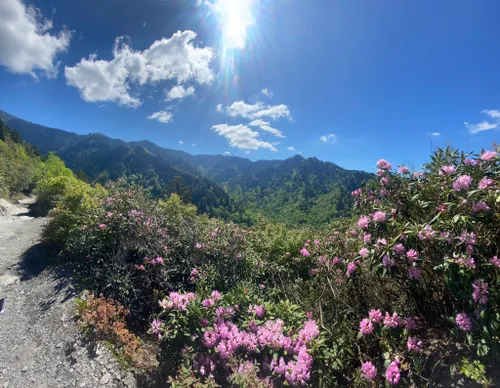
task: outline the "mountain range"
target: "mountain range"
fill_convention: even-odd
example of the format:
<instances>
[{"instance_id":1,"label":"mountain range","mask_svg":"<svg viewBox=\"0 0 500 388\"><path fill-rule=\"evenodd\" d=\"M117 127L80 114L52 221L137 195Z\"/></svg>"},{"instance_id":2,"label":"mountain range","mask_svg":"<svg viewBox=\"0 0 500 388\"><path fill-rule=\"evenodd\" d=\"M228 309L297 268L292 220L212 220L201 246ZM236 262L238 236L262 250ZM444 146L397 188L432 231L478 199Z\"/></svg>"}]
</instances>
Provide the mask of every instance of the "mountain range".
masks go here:
<instances>
[{"instance_id":1,"label":"mountain range","mask_svg":"<svg viewBox=\"0 0 500 388\"><path fill-rule=\"evenodd\" d=\"M185 200L194 203L200 212L239 222L252 223L259 214L271 219L290 224L322 225L336 217L348 214L352 203L350 192L360 186L362 182L371 179L373 175L363 171L346 170L333 163L321 161L315 158L305 158L299 155L283 160L264 160L252 161L241 157L217 155L195 155L182 151L163 148L147 140L127 142L97 133L82 135L33 123L14 116L0 110L0 118L20 134L25 141L37 147L43 155L53 151L75 172L87 177L91 181L103 183L123 177L130 181L147 187L153 196L160 197L176 191Z\"/></svg>"}]
</instances>

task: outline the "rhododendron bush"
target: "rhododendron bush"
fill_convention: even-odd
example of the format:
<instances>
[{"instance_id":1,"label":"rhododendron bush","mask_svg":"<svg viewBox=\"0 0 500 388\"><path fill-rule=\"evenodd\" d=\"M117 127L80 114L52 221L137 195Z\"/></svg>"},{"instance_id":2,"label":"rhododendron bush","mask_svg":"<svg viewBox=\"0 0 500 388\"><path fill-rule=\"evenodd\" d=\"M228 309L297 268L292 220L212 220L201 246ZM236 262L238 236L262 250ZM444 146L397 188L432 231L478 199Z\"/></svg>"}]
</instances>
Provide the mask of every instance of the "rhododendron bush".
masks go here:
<instances>
[{"instance_id":1,"label":"rhododendron bush","mask_svg":"<svg viewBox=\"0 0 500 388\"><path fill-rule=\"evenodd\" d=\"M497 148L471 156L448 148L436 151L430 162L416 172L405 166L394 166L383 158L376 163L377 171L372 181L352 193L355 202L354 217L338 219L322 230L288 229L281 225L262 221L250 229L196 215L194 207L182 203L175 197L158 202L148 199L140 190L117 186L108 187L109 196L96 208L89 208L63 245L92 291L114 298L130 311L128 322L138 334L149 330L149 336L163 348L158 356L162 375L169 376L172 386L324 386L437 385L452 366L465 357L487 364L498 357L500 329L500 160Z\"/></svg>"}]
</instances>

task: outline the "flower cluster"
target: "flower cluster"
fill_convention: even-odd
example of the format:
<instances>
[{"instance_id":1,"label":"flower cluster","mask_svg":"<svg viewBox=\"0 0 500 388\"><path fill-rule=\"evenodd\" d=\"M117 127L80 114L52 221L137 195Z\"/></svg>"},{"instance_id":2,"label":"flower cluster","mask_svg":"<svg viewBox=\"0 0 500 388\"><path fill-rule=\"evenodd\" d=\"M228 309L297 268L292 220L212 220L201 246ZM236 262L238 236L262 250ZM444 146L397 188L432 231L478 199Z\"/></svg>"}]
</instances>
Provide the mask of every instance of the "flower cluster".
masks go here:
<instances>
[{"instance_id":1,"label":"flower cluster","mask_svg":"<svg viewBox=\"0 0 500 388\"><path fill-rule=\"evenodd\" d=\"M177 292L170 292L168 300L164 299L160 301L160 305L165 309L172 310L186 310L187 306L192 300L196 298L196 294L192 293L181 294Z\"/></svg>"}]
</instances>

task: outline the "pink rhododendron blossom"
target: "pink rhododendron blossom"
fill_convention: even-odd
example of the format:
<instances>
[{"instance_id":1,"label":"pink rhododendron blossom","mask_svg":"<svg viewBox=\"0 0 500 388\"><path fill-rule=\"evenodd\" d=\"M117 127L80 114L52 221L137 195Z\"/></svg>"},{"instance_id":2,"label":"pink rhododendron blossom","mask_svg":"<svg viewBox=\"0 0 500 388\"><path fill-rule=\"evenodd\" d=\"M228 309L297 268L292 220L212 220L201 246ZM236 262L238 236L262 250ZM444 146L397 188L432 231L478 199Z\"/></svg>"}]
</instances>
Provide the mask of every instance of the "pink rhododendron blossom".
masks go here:
<instances>
[{"instance_id":1,"label":"pink rhododendron blossom","mask_svg":"<svg viewBox=\"0 0 500 388\"><path fill-rule=\"evenodd\" d=\"M465 313L458 313L455 319L456 324L458 325L461 330L468 332L472 330L472 323L469 316Z\"/></svg>"},{"instance_id":2,"label":"pink rhododendron blossom","mask_svg":"<svg viewBox=\"0 0 500 388\"><path fill-rule=\"evenodd\" d=\"M409 174L410 172L410 170L405 166L401 166L398 168L398 172L401 174Z\"/></svg>"},{"instance_id":3,"label":"pink rhododendron blossom","mask_svg":"<svg viewBox=\"0 0 500 388\"><path fill-rule=\"evenodd\" d=\"M472 285L473 289L473 291L472 295L473 299L476 303L485 304L487 303L488 299L488 283L483 281L482 279L478 279L480 280L475 280Z\"/></svg>"},{"instance_id":4,"label":"pink rhododendron blossom","mask_svg":"<svg viewBox=\"0 0 500 388\"><path fill-rule=\"evenodd\" d=\"M474 160L467 158L465 159L463 160L465 161L463 161L465 165L473 165L475 164Z\"/></svg>"},{"instance_id":5,"label":"pink rhododendron blossom","mask_svg":"<svg viewBox=\"0 0 500 388\"><path fill-rule=\"evenodd\" d=\"M381 311L379 310L381 309L371 309L369 313L369 317L372 321L376 323L380 323L383 319L383 316Z\"/></svg>"},{"instance_id":6,"label":"pink rhododendron blossom","mask_svg":"<svg viewBox=\"0 0 500 388\"><path fill-rule=\"evenodd\" d=\"M359 250L359 255L364 258L368 257L369 253L369 250L367 248L363 247Z\"/></svg>"},{"instance_id":7,"label":"pink rhododendron blossom","mask_svg":"<svg viewBox=\"0 0 500 388\"><path fill-rule=\"evenodd\" d=\"M350 262L347 266L346 277L350 277L353 272L355 271L356 267L356 263L354 262Z\"/></svg>"},{"instance_id":8,"label":"pink rhododendron blossom","mask_svg":"<svg viewBox=\"0 0 500 388\"><path fill-rule=\"evenodd\" d=\"M373 214L373 220L376 222L385 222L387 217L386 218L386 213L381 211L378 211Z\"/></svg>"},{"instance_id":9,"label":"pink rhododendron blossom","mask_svg":"<svg viewBox=\"0 0 500 388\"><path fill-rule=\"evenodd\" d=\"M415 262L418 259L419 255L417 251L413 249L411 249L407 251L406 254L407 259L411 262Z\"/></svg>"},{"instance_id":10,"label":"pink rhododendron blossom","mask_svg":"<svg viewBox=\"0 0 500 388\"><path fill-rule=\"evenodd\" d=\"M391 315L387 312L386 312L384 320L384 326L393 328L397 328L401 323L401 319L397 313L395 312Z\"/></svg>"},{"instance_id":11,"label":"pink rhododendron blossom","mask_svg":"<svg viewBox=\"0 0 500 388\"><path fill-rule=\"evenodd\" d=\"M369 361L362 363L361 369L361 373L364 380L370 381L374 380L377 374L377 371L374 365Z\"/></svg>"},{"instance_id":12,"label":"pink rhododendron blossom","mask_svg":"<svg viewBox=\"0 0 500 388\"><path fill-rule=\"evenodd\" d=\"M447 208L444 204L440 204L442 205L438 206L436 210L440 212L444 212L448 209Z\"/></svg>"},{"instance_id":13,"label":"pink rhododendron blossom","mask_svg":"<svg viewBox=\"0 0 500 388\"><path fill-rule=\"evenodd\" d=\"M478 185L479 190L480 189L485 189L494 185L494 183L495 183L493 179L486 178L482 178Z\"/></svg>"},{"instance_id":14,"label":"pink rhododendron blossom","mask_svg":"<svg viewBox=\"0 0 500 388\"><path fill-rule=\"evenodd\" d=\"M471 177L467 175L461 175L454 181L453 186L453 190L456 191L468 190L470 187L472 183L472 177Z\"/></svg>"},{"instance_id":15,"label":"pink rhododendron blossom","mask_svg":"<svg viewBox=\"0 0 500 388\"><path fill-rule=\"evenodd\" d=\"M451 174L455 173L456 169L455 166L450 165L448 166L444 166L440 169L439 174L451 175Z\"/></svg>"},{"instance_id":16,"label":"pink rhododendron blossom","mask_svg":"<svg viewBox=\"0 0 500 388\"><path fill-rule=\"evenodd\" d=\"M190 276L198 276L199 274L199 272L197 268L193 268L195 269L192 269L190 274L192 275Z\"/></svg>"},{"instance_id":17,"label":"pink rhododendron blossom","mask_svg":"<svg viewBox=\"0 0 500 388\"><path fill-rule=\"evenodd\" d=\"M394 267L396 264L395 260L392 258L390 258L386 255L384 255L382 259L383 266L387 268L388 267Z\"/></svg>"},{"instance_id":18,"label":"pink rhododendron blossom","mask_svg":"<svg viewBox=\"0 0 500 388\"><path fill-rule=\"evenodd\" d=\"M211 293L211 297L212 297L214 301L217 301L221 299L221 293L219 291L215 290Z\"/></svg>"},{"instance_id":19,"label":"pink rhododendron blossom","mask_svg":"<svg viewBox=\"0 0 500 388\"><path fill-rule=\"evenodd\" d=\"M431 239L435 237L436 233L432 228L430 225L426 225L422 230L418 232L418 236L420 240L427 240Z\"/></svg>"},{"instance_id":20,"label":"pink rhododendron blossom","mask_svg":"<svg viewBox=\"0 0 500 388\"><path fill-rule=\"evenodd\" d=\"M380 169L376 171L376 175L380 177L384 175L386 172L385 170L381 169Z\"/></svg>"},{"instance_id":21,"label":"pink rhododendron blossom","mask_svg":"<svg viewBox=\"0 0 500 388\"><path fill-rule=\"evenodd\" d=\"M364 243L369 243L371 241L372 235L370 234L365 234L363 238Z\"/></svg>"},{"instance_id":22,"label":"pink rhododendron blossom","mask_svg":"<svg viewBox=\"0 0 500 388\"><path fill-rule=\"evenodd\" d=\"M99 226L99 230L100 229L102 230L106 228L106 225L104 224L100 224Z\"/></svg>"},{"instance_id":23,"label":"pink rhododendron blossom","mask_svg":"<svg viewBox=\"0 0 500 388\"><path fill-rule=\"evenodd\" d=\"M498 155L497 152L493 151L485 151L480 155L480 159L484 161L491 161L495 159Z\"/></svg>"},{"instance_id":24,"label":"pink rhododendron blossom","mask_svg":"<svg viewBox=\"0 0 500 388\"><path fill-rule=\"evenodd\" d=\"M367 335L373 332L374 329L373 324L371 320L367 318L365 318L361 320L359 325L360 327L360 333L364 335Z\"/></svg>"},{"instance_id":25,"label":"pink rhododendron blossom","mask_svg":"<svg viewBox=\"0 0 500 388\"><path fill-rule=\"evenodd\" d=\"M389 191L387 189L383 188L380 191L380 196L383 197L387 197L389 195Z\"/></svg>"},{"instance_id":26,"label":"pink rhododendron blossom","mask_svg":"<svg viewBox=\"0 0 500 388\"><path fill-rule=\"evenodd\" d=\"M399 243L395 245L394 245L393 249L394 253L399 254L403 254L405 252L405 248L403 244Z\"/></svg>"},{"instance_id":27,"label":"pink rhododendron blossom","mask_svg":"<svg viewBox=\"0 0 500 388\"><path fill-rule=\"evenodd\" d=\"M211 307L215 304L215 301L214 300L209 298L210 299L205 299L202 301L202 305L207 309Z\"/></svg>"},{"instance_id":28,"label":"pink rhododendron blossom","mask_svg":"<svg viewBox=\"0 0 500 388\"><path fill-rule=\"evenodd\" d=\"M362 190L359 188L351 192L351 195L354 197L358 197L362 195Z\"/></svg>"},{"instance_id":29,"label":"pink rhododendron blossom","mask_svg":"<svg viewBox=\"0 0 500 388\"><path fill-rule=\"evenodd\" d=\"M305 257L310 256L310 254L308 250L306 248L302 248L300 251L301 254Z\"/></svg>"},{"instance_id":30,"label":"pink rhododendron blossom","mask_svg":"<svg viewBox=\"0 0 500 388\"><path fill-rule=\"evenodd\" d=\"M388 367L385 374L387 382L391 385L396 385L399 383L401 376L399 368L399 362L400 361L396 360L392 362L391 362Z\"/></svg>"},{"instance_id":31,"label":"pink rhododendron blossom","mask_svg":"<svg viewBox=\"0 0 500 388\"><path fill-rule=\"evenodd\" d=\"M408 278L411 280L417 280L417 281L421 279L421 269L417 267L410 267L408 271Z\"/></svg>"},{"instance_id":32,"label":"pink rhododendron blossom","mask_svg":"<svg viewBox=\"0 0 500 388\"><path fill-rule=\"evenodd\" d=\"M166 309L179 310L186 310L187 307L190 301L196 298L196 294L193 293L181 294L177 292L171 292L169 296L168 302L165 300L161 302L162 306Z\"/></svg>"},{"instance_id":33,"label":"pink rhododendron blossom","mask_svg":"<svg viewBox=\"0 0 500 388\"><path fill-rule=\"evenodd\" d=\"M200 249L203 248L204 245L200 243L197 243L195 246L196 249Z\"/></svg>"},{"instance_id":34,"label":"pink rhododendron blossom","mask_svg":"<svg viewBox=\"0 0 500 388\"><path fill-rule=\"evenodd\" d=\"M500 268L500 258L499 258L496 256L495 256L490 259L490 263L497 268Z\"/></svg>"},{"instance_id":35,"label":"pink rhododendron blossom","mask_svg":"<svg viewBox=\"0 0 500 388\"><path fill-rule=\"evenodd\" d=\"M378 159L376 166L381 169L387 170L391 170L392 169L392 165L384 159L380 159L379 161Z\"/></svg>"},{"instance_id":36,"label":"pink rhododendron blossom","mask_svg":"<svg viewBox=\"0 0 500 388\"><path fill-rule=\"evenodd\" d=\"M488 205L488 204L483 201L480 201L476 203L473 208L472 211L477 213L478 212L487 212L491 210L491 209Z\"/></svg>"},{"instance_id":37,"label":"pink rhododendron blossom","mask_svg":"<svg viewBox=\"0 0 500 388\"><path fill-rule=\"evenodd\" d=\"M416 337L409 337L407 341L407 347L409 351L419 352L422 350L423 342Z\"/></svg>"},{"instance_id":38,"label":"pink rhododendron blossom","mask_svg":"<svg viewBox=\"0 0 500 388\"><path fill-rule=\"evenodd\" d=\"M391 181L390 178L386 177L382 177L380 180L381 184L385 185L383 186L387 186L389 185Z\"/></svg>"},{"instance_id":39,"label":"pink rhododendron blossom","mask_svg":"<svg viewBox=\"0 0 500 388\"><path fill-rule=\"evenodd\" d=\"M361 216L357 223L357 226L361 229L365 229L369 226L370 222L370 218L367 216Z\"/></svg>"},{"instance_id":40,"label":"pink rhododendron blossom","mask_svg":"<svg viewBox=\"0 0 500 388\"><path fill-rule=\"evenodd\" d=\"M418 326L417 321L413 318L409 317L407 318L406 318L404 322L405 324L405 329L409 331L411 331L418 330Z\"/></svg>"},{"instance_id":41,"label":"pink rhododendron blossom","mask_svg":"<svg viewBox=\"0 0 500 388\"><path fill-rule=\"evenodd\" d=\"M162 321L158 319L154 319L151 324L151 329L152 333L157 335L161 334L160 333L159 329L160 331L163 322Z\"/></svg>"},{"instance_id":42,"label":"pink rhododendron blossom","mask_svg":"<svg viewBox=\"0 0 500 388\"><path fill-rule=\"evenodd\" d=\"M265 314L265 310L262 306L258 305L251 305L248 310L249 314L253 313L259 318L263 318Z\"/></svg>"},{"instance_id":43,"label":"pink rhododendron blossom","mask_svg":"<svg viewBox=\"0 0 500 388\"><path fill-rule=\"evenodd\" d=\"M307 311L309 312L306 312L306 316L308 319L312 319L313 317L313 313L311 311Z\"/></svg>"}]
</instances>

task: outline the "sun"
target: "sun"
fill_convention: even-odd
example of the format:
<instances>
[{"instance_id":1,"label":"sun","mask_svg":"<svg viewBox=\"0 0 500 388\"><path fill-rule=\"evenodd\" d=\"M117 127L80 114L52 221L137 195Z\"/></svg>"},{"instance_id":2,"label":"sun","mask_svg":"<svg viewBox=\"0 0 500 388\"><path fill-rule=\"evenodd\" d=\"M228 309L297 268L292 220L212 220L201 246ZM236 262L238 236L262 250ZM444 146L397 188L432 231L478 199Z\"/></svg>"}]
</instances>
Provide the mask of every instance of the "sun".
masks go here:
<instances>
[{"instance_id":1,"label":"sun","mask_svg":"<svg viewBox=\"0 0 500 388\"><path fill-rule=\"evenodd\" d=\"M254 0L219 0L214 4L218 14L222 29L222 43L227 48L244 48L247 40L247 28L253 24L252 10Z\"/></svg>"}]
</instances>

